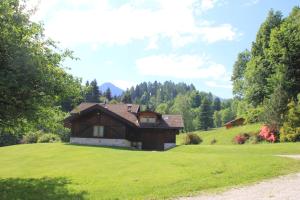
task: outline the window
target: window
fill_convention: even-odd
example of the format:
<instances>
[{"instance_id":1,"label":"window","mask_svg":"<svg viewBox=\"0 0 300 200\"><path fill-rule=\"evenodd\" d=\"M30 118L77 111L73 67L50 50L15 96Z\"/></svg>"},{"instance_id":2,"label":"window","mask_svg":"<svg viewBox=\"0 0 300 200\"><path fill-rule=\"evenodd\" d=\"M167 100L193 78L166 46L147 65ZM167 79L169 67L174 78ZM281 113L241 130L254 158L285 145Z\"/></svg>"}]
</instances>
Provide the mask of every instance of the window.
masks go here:
<instances>
[{"instance_id":1,"label":"window","mask_svg":"<svg viewBox=\"0 0 300 200\"><path fill-rule=\"evenodd\" d=\"M155 123L156 121L156 119L152 117L153 118L147 117L142 117L140 120L141 123Z\"/></svg>"},{"instance_id":2,"label":"window","mask_svg":"<svg viewBox=\"0 0 300 200\"><path fill-rule=\"evenodd\" d=\"M102 126L94 126L93 135L95 137L104 137L104 127Z\"/></svg>"}]
</instances>

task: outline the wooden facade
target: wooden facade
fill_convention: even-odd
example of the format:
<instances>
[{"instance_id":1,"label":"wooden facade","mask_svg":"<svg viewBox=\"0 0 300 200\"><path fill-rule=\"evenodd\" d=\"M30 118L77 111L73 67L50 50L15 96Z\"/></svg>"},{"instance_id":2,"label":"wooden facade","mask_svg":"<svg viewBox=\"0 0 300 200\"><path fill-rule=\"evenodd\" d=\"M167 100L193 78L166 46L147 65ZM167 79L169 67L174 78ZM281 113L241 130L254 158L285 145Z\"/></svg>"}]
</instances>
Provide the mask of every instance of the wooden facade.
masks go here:
<instances>
[{"instance_id":1,"label":"wooden facade","mask_svg":"<svg viewBox=\"0 0 300 200\"><path fill-rule=\"evenodd\" d=\"M233 120L226 123L225 126L228 130L229 129L236 126L240 126L244 124L245 119L243 118L239 118L234 120Z\"/></svg>"},{"instance_id":2,"label":"wooden facade","mask_svg":"<svg viewBox=\"0 0 300 200\"><path fill-rule=\"evenodd\" d=\"M158 113L147 111L149 112L140 112L139 109L134 112L130 109L128 111L126 103L118 107L122 108L126 106L123 110L118 109L118 113L114 112L114 106L110 105L110 107L99 104L90 107L74 114L74 113L65 120L65 125L71 129L71 142L73 143L102 145L115 146L123 146L148 150L164 150L175 146L176 142L176 135L183 126L183 121L177 127L168 125L182 120L181 116L170 117L164 118L170 120L165 122L162 115ZM95 127L101 127L101 135L95 135ZM152 119L147 121L141 118ZM155 118L155 122L153 122L153 118ZM168 121L173 120L173 123Z\"/></svg>"}]
</instances>

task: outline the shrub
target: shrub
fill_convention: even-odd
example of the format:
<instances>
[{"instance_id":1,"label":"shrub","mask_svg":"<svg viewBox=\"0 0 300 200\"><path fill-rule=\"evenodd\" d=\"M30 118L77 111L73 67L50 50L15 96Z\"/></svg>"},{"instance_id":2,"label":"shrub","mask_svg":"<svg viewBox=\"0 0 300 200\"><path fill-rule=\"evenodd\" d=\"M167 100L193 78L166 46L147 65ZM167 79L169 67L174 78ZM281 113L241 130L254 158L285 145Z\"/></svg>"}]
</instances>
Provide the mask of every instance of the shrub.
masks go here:
<instances>
[{"instance_id":1,"label":"shrub","mask_svg":"<svg viewBox=\"0 0 300 200\"><path fill-rule=\"evenodd\" d=\"M234 137L233 142L236 144L244 144L250 137L251 136L247 133L241 133L243 134L239 134Z\"/></svg>"},{"instance_id":2,"label":"shrub","mask_svg":"<svg viewBox=\"0 0 300 200\"><path fill-rule=\"evenodd\" d=\"M259 135L262 139L273 143L277 141L278 139L277 135L278 135L277 131L273 128L269 126L265 125L261 128Z\"/></svg>"},{"instance_id":3,"label":"shrub","mask_svg":"<svg viewBox=\"0 0 300 200\"><path fill-rule=\"evenodd\" d=\"M37 143L38 139L42 134L42 132L41 131L38 131L34 132L29 132L24 135L21 141L21 143L25 144L32 143Z\"/></svg>"},{"instance_id":4,"label":"shrub","mask_svg":"<svg viewBox=\"0 0 300 200\"><path fill-rule=\"evenodd\" d=\"M212 145L218 142L217 141L215 138L211 140L210 144Z\"/></svg>"},{"instance_id":5,"label":"shrub","mask_svg":"<svg viewBox=\"0 0 300 200\"><path fill-rule=\"evenodd\" d=\"M293 100L288 104L288 112L285 118L283 125L280 130L280 141L283 142L293 142L300 141L300 94L298 97L298 102Z\"/></svg>"},{"instance_id":6,"label":"shrub","mask_svg":"<svg viewBox=\"0 0 300 200\"><path fill-rule=\"evenodd\" d=\"M198 144L202 143L203 140L196 134L192 133L187 133L184 138L184 143L185 145L194 144Z\"/></svg>"},{"instance_id":7,"label":"shrub","mask_svg":"<svg viewBox=\"0 0 300 200\"><path fill-rule=\"evenodd\" d=\"M48 133L49 134L44 134L39 137L37 142L40 143L49 143L60 142L61 140L59 136L54 134Z\"/></svg>"},{"instance_id":8,"label":"shrub","mask_svg":"<svg viewBox=\"0 0 300 200\"><path fill-rule=\"evenodd\" d=\"M0 130L0 147L3 146L13 145L18 143L19 141L19 136L10 132Z\"/></svg>"}]
</instances>

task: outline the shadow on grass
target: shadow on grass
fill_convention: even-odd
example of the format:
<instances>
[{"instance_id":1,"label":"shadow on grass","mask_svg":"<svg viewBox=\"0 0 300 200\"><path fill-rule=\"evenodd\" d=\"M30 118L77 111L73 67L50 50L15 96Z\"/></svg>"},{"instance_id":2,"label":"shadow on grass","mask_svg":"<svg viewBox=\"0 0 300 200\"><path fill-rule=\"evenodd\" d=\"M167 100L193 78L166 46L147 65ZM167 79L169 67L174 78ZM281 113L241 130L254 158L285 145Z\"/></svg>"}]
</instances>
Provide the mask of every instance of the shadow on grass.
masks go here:
<instances>
[{"instance_id":1,"label":"shadow on grass","mask_svg":"<svg viewBox=\"0 0 300 200\"><path fill-rule=\"evenodd\" d=\"M70 181L65 178L61 177L57 178L51 178L46 177L42 178L12 178L0 179L0 200L40 200L44 199L51 200L80 200L84 199L85 191L79 192L71 192L67 189L67 185L71 183Z\"/></svg>"},{"instance_id":2,"label":"shadow on grass","mask_svg":"<svg viewBox=\"0 0 300 200\"><path fill-rule=\"evenodd\" d=\"M134 148L126 147L109 146L94 145L82 144L77 144L65 143L63 144L73 146L88 147L104 148L107 149L121 150L130 151L142 151L142 150Z\"/></svg>"}]
</instances>

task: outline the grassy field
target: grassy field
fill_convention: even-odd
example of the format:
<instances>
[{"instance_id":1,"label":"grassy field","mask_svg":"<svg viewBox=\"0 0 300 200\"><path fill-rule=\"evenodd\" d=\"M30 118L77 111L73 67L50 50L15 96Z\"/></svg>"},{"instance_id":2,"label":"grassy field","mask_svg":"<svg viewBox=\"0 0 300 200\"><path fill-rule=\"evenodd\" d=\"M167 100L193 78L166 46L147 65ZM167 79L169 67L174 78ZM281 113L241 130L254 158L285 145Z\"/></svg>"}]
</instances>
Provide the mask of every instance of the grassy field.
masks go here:
<instances>
[{"instance_id":1,"label":"grassy field","mask_svg":"<svg viewBox=\"0 0 300 200\"><path fill-rule=\"evenodd\" d=\"M214 144L219 145L224 145L233 144L232 140L237 134L242 133L257 132L261 129L261 124L251 124L249 125L236 127L229 129L224 128L226 127L212 129L208 131L199 131L193 132L199 135L203 140L203 144L211 144L212 139L216 139L217 142ZM177 136L177 144L181 144L184 134L181 134Z\"/></svg>"},{"instance_id":2,"label":"grassy field","mask_svg":"<svg viewBox=\"0 0 300 200\"><path fill-rule=\"evenodd\" d=\"M24 200L57 199L162 199L188 195L211 190L217 190L236 185L250 183L263 179L294 172L300 171L300 161L274 156L276 154L300 154L300 143L280 144L238 145L207 145L179 146L171 150L164 152L138 151L113 148L70 145L61 143L54 144L38 144L18 145L0 148L0 200L20 199Z\"/></svg>"}]
</instances>

